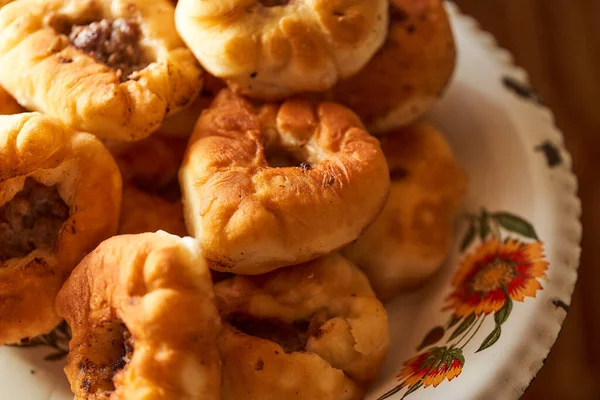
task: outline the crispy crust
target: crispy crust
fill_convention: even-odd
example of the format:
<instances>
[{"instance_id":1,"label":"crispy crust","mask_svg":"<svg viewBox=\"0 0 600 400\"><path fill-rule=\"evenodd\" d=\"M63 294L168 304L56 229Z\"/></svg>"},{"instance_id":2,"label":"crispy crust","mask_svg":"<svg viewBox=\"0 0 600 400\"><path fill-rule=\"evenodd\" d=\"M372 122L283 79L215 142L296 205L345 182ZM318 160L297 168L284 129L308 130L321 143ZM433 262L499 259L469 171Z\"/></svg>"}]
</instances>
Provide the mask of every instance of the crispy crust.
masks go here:
<instances>
[{"instance_id":1,"label":"crispy crust","mask_svg":"<svg viewBox=\"0 0 600 400\"><path fill-rule=\"evenodd\" d=\"M10 94L0 85L0 115L9 115L21 113L27 111L22 108Z\"/></svg>"},{"instance_id":2,"label":"crispy crust","mask_svg":"<svg viewBox=\"0 0 600 400\"><path fill-rule=\"evenodd\" d=\"M372 133L381 133L407 125L425 113L440 96L451 78L456 62L456 50L449 20L441 0L391 0L389 35L384 45L368 64L359 73L348 79L340 82L334 87L331 98L353 109L362 119Z\"/></svg>"},{"instance_id":3,"label":"crispy crust","mask_svg":"<svg viewBox=\"0 0 600 400\"><path fill-rule=\"evenodd\" d=\"M392 176L397 175L398 179L392 179L389 196L383 211L373 224L355 242L344 249L343 253L365 272L379 298L386 301L404 289L415 287L436 272L448 255L452 241L453 223L465 197L468 185L467 176L456 160L451 149L443 135L429 124L420 123L401 130L392 132L382 140L382 146L388 160Z\"/></svg>"},{"instance_id":4,"label":"crispy crust","mask_svg":"<svg viewBox=\"0 0 600 400\"><path fill-rule=\"evenodd\" d=\"M134 186L126 184L123 189L123 194L122 209L119 227L119 234L133 234L149 232L155 232L161 230L182 237L187 235L183 214L183 208L180 201L172 202L165 200L158 196L147 193L138 189Z\"/></svg>"},{"instance_id":5,"label":"crispy crust","mask_svg":"<svg viewBox=\"0 0 600 400\"><path fill-rule=\"evenodd\" d=\"M244 95L267 100L281 99L293 94L306 91L322 91L331 88L338 79L347 77L359 71L380 47L385 39L388 20L387 1L383 0L330 0L294 1L284 6L266 7L258 0L233 0L224 2L220 0L180 0L176 10L176 22L178 30L196 56L209 72L228 81L231 87Z\"/></svg>"},{"instance_id":6,"label":"crispy crust","mask_svg":"<svg viewBox=\"0 0 600 400\"><path fill-rule=\"evenodd\" d=\"M156 133L165 136L172 136L186 138L190 137L194 129L196 123L203 110L207 109L210 105L219 91L226 87L225 82L204 71L204 84L203 89L200 95L192 104L173 116L166 118Z\"/></svg>"},{"instance_id":7,"label":"crispy crust","mask_svg":"<svg viewBox=\"0 0 600 400\"><path fill-rule=\"evenodd\" d=\"M290 100L280 106L267 105L257 109L247 101L225 89L217 97L211 108L203 113L195 128L179 176L183 194L184 212L188 229L200 242L211 267L221 271L245 274L260 274L280 267L297 264L328 253L354 240L379 212L387 194L389 183L387 164L378 141L364 130L358 118L346 108L332 103L317 103L301 100ZM266 161L265 148L276 145L287 149L311 164L304 167L271 168Z\"/></svg>"},{"instance_id":8,"label":"crispy crust","mask_svg":"<svg viewBox=\"0 0 600 400\"><path fill-rule=\"evenodd\" d=\"M177 35L173 20L174 6L166 0L22 0L0 9L0 83L26 108L40 111L56 117L75 129L93 133L104 139L123 140L136 140L148 135L157 129L165 116L173 114L194 100L202 86L201 70L193 56ZM142 47L153 62L144 69L133 74L131 79L121 83L116 71L71 45L67 37L50 27L48 21L53 14L77 23L85 23L95 19L123 17L137 19L142 31Z\"/></svg>"},{"instance_id":9,"label":"crispy crust","mask_svg":"<svg viewBox=\"0 0 600 400\"><path fill-rule=\"evenodd\" d=\"M137 235L118 236L105 241L82 261L62 288L57 298L57 310L66 320L73 332L67 366L65 370L76 399L162 399L166 400L191 399L220 400L221 364L215 343L221 324L216 306L209 272L192 238L182 239L162 232ZM115 328L122 323L127 327L134 340L134 350L129 363L116 373L114 366L121 354L115 342Z\"/></svg>"},{"instance_id":10,"label":"crispy crust","mask_svg":"<svg viewBox=\"0 0 600 400\"><path fill-rule=\"evenodd\" d=\"M54 299L61 285L82 257L104 239L116 233L121 199L121 179L117 166L109 153L93 135L72 132L53 119L36 113L28 113L11 116L0 116L0 206L11 200L22 188L27 176L47 186L58 185L59 194L70 209L69 219L62 225L53 250L38 249L21 258L12 258L0 264L0 343L14 343L25 337L30 337L45 333L52 329L60 320L54 309Z\"/></svg>"},{"instance_id":11,"label":"crispy crust","mask_svg":"<svg viewBox=\"0 0 600 400\"><path fill-rule=\"evenodd\" d=\"M156 134L135 143L109 143L109 148L113 154L121 171L124 180L123 197L119 230L119 234L134 234L162 230L178 236L186 236L187 233L183 217L183 207L180 198L165 198L148 189L148 185L158 188L171 186L172 182L177 183L177 175L188 141L174 137L163 137Z\"/></svg>"},{"instance_id":12,"label":"crispy crust","mask_svg":"<svg viewBox=\"0 0 600 400\"><path fill-rule=\"evenodd\" d=\"M348 400L362 398L364 386L374 378L382 364L389 344L389 333L385 308L375 297L365 276L353 265L337 253L312 262L254 277L238 276L215 285L217 300L224 321L228 321L232 315L241 313L259 318L275 318L289 324L295 321L310 319L314 328L309 328L310 335L304 351L287 353L278 343L245 334L226 322L217 340L223 363L223 400L257 399L276 400L289 398L313 400L328 399Z\"/></svg>"}]
</instances>

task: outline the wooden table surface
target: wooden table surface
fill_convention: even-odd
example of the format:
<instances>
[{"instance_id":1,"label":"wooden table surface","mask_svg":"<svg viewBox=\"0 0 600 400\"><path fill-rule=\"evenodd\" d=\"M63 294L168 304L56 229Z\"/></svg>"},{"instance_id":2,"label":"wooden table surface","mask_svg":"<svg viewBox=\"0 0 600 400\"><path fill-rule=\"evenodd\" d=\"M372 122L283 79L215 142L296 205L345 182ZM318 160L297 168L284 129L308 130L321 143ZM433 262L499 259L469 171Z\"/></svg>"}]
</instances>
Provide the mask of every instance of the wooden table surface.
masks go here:
<instances>
[{"instance_id":1,"label":"wooden table surface","mask_svg":"<svg viewBox=\"0 0 600 400\"><path fill-rule=\"evenodd\" d=\"M579 179L580 188L579 192L583 205L583 224L584 234L578 282L564 327L544 367L525 394L522 399L564 399L568 400L589 399L600 399L600 270L598 266L599 254L593 250L600 242L600 0L455 0L462 10L478 19L484 29L494 34L501 46L512 52L517 63L528 71L533 86L555 113L557 124L564 133L567 146L573 157L575 171Z\"/></svg>"}]
</instances>

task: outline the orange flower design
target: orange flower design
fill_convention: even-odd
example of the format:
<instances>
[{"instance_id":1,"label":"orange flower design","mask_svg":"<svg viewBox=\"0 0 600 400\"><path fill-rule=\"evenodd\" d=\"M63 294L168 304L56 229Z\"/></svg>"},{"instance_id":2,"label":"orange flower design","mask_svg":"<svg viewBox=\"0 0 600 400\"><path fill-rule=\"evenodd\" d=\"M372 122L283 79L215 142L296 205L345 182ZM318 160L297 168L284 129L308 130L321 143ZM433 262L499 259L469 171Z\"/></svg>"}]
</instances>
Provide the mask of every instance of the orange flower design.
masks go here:
<instances>
[{"instance_id":1,"label":"orange flower design","mask_svg":"<svg viewBox=\"0 0 600 400\"><path fill-rule=\"evenodd\" d=\"M526 243L512 239L503 242L495 239L483 243L475 252L466 256L453 281L455 290L446 300L445 310L454 310L454 315L458 317L465 317L473 313L477 315L486 315L499 311L509 299L522 302L527 297L535 297L537 291L543 288L537 278L544 277L549 264L544 260L543 245L540 241Z\"/></svg>"},{"instance_id":2,"label":"orange flower design","mask_svg":"<svg viewBox=\"0 0 600 400\"><path fill-rule=\"evenodd\" d=\"M502 326L510 317L515 301L522 302L528 297L535 298L542 286L538 279L545 277L549 264L544 258L543 247L533 225L518 215L508 212L491 212L482 208L480 214L467 214L469 225L460 244L460 251L464 253L478 238L481 242L477 249L465 256L452 282L453 291L445 300L444 311L451 311L450 318L446 324L433 327L418 346L417 351L430 348L405 362L400 372L397 385L379 397L378 400L387 400L401 393L401 400L422 388L436 387L445 380L451 381L461 374L466 361L462 351L475 339L488 318L492 313L493 327L474 352L478 353L495 345L502 336ZM441 347L431 347L446 338L445 345ZM516 236L533 242L527 243L513 237Z\"/></svg>"},{"instance_id":3,"label":"orange flower design","mask_svg":"<svg viewBox=\"0 0 600 400\"><path fill-rule=\"evenodd\" d=\"M408 387L423 386L424 388L432 385L436 387L446 379L450 381L461 374L464 363L464 358L460 349L456 348L437 347L420 354L404 363L404 366L397 378L402 382L402 387Z\"/></svg>"}]
</instances>

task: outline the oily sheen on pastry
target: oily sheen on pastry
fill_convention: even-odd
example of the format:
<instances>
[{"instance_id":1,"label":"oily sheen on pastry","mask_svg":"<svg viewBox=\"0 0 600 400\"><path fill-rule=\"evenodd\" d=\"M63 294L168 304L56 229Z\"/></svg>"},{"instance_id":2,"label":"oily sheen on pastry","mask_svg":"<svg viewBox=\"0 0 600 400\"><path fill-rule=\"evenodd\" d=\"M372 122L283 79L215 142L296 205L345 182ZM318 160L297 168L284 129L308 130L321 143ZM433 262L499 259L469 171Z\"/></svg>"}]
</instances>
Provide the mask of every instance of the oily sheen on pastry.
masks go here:
<instances>
[{"instance_id":1,"label":"oily sheen on pastry","mask_svg":"<svg viewBox=\"0 0 600 400\"><path fill-rule=\"evenodd\" d=\"M379 298L387 301L404 289L415 287L436 272L448 255L452 241L453 223L467 192L467 176L456 160L450 147L443 135L436 128L424 123L420 123L391 133L382 139L382 145L390 167L391 184L389 197L381 214L369 228L353 243L342 251L365 272Z\"/></svg>"},{"instance_id":2,"label":"oily sheen on pastry","mask_svg":"<svg viewBox=\"0 0 600 400\"><path fill-rule=\"evenodd\" d=\"M213 400L220 400L221 364L216 346L216 338L222 324L214 300L213 289L208 268L192 238L180 238L163 232L116 236L104 242L78 265L57 296L57 310L70 326L73 335L65 371L76 400L100 399Z\"/></svg>"},{"instance_id":3,"label":"oily sheen on pastry","mask_svg":"<svg viewBox=\"0 0 600 400\"><path fill-rule=\"evenodd\" d=\"M158 128L165 116L173 114L194 100L202 86L202 72L196 60L178 36L174 24L174 6L167 0L20 0L0 9L0 84L26 108L52 115L77 130L94 133L102 139L125 140L136 140L147 136Z\"/></svg>"},{"instance_id":4,"label":"oily sheen on pastry","mask_svg":"<svg viewBox=\"0 0 600 400\"><path fill-rule=\"evenodd\" d=\"M227 81L233 89L245 95L266 100L281 99L295 93L310 91L323 91L332 87L339 79L348 77L357 72L365 65L385 40L388 21L388 0L182 0L177 4L176 17L177 29L203 66L212 74Z\"/></svg>"},{"instance_id":5,"label":"oily sheen on pastry","mask_svg":"<svg viewBox=\"0 0 600 400\"><path fill-rule=\"evenodd\" d=\"M0 116L0 344L17 342L21 339L47 333L61 321L54 308L56 293L77 263L102 240L116 233L121 199L121 177L115 162L99 140L92 135L73 132L54 119L35 113Z\"/></svg>"},{"instance_id":6,"label":"oily sheen on pastry","mask_svg":"<svg viewBox=\"0 0 600 400\"><path fill-rule=\"evenodd\" d=\"M319 103L306 100L290 100L280 105L253 106L250 102L228 90L224 90L201 116L192 135L179 175L183 195L185 220L189 231L200 243L211 268L226 272L245 274L260 274L285 266L297 264L331 252L354 240L377 215L383 205L389 186L388 167L378 141L365 131L360 121L350 110L333 103Z\"/></svg>"},{"instance_id":7,"label":"oily sheen on pastry","mask_svg":"<svg viewBox=\"0 0 600 400\"><path fill-rule=\"evenodd\" d=\"M119 230L119 234L132 234L162 230L178 236L187 236L183 215L183 209L177 175L187 144L186 140L174 137L165 137L157 135L153 135L145 139L132 143L110 143L109 147L117 162L124 180L123 197Z\"/></svg>"},{"instance_id":8,"label":"oily sheen on pastry","mask_svg":"<svg viewBox=\"0 0 600 400\"><path fill-rule=\"evenodd\" d=\"M456 61L456 50L450 23L443 4L443 0L390 0L390 22L389 33L383 46L368 64L357 74L340 82L333 88L331 99L351 108L359 115L372 133L383 133L411 123L424 114L440 96L451 78Z\"/></svg>"},{"instance_id":9,"label":"oily sheen on pastry","mask_svg":"<svg viewBox=\"0 0 600 400\"><path fill-rule=\"evenodd\" d=\"M223 363L222 399L227 400L260 399L265 400L297 399L302 400L346 400L363 399L365 385L374 378L383 362L389 343L387 315L384 307L375 297L366 278L359 269L338 254L334 253L323 258L294 267L282 269L260 276L237 276L214 285L217 299L224 325L217 340Z\"/></svg>"}]
</instances>

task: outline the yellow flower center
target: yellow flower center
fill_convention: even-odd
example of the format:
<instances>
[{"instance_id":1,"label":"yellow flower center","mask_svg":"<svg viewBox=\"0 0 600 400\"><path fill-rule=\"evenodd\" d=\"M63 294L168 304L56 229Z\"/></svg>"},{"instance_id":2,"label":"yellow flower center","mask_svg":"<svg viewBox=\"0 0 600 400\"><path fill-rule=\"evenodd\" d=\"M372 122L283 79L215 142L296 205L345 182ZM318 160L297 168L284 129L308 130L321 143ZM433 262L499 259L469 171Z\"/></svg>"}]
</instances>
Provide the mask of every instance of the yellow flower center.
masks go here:
<instances>
[{"instance_id":1,"label":"yellow flower center","mask_svg":"<svg viewBox=\"0 0 600 400\"><path fill-rule=\"evenodd\" d=\"M502 288L509 284L514 278L516 274L512 266L500 260L498 260L487 265L478 271L472 279L471 286L474 291L481 292L488 292Z\"/></svg>"}]
</instances>

